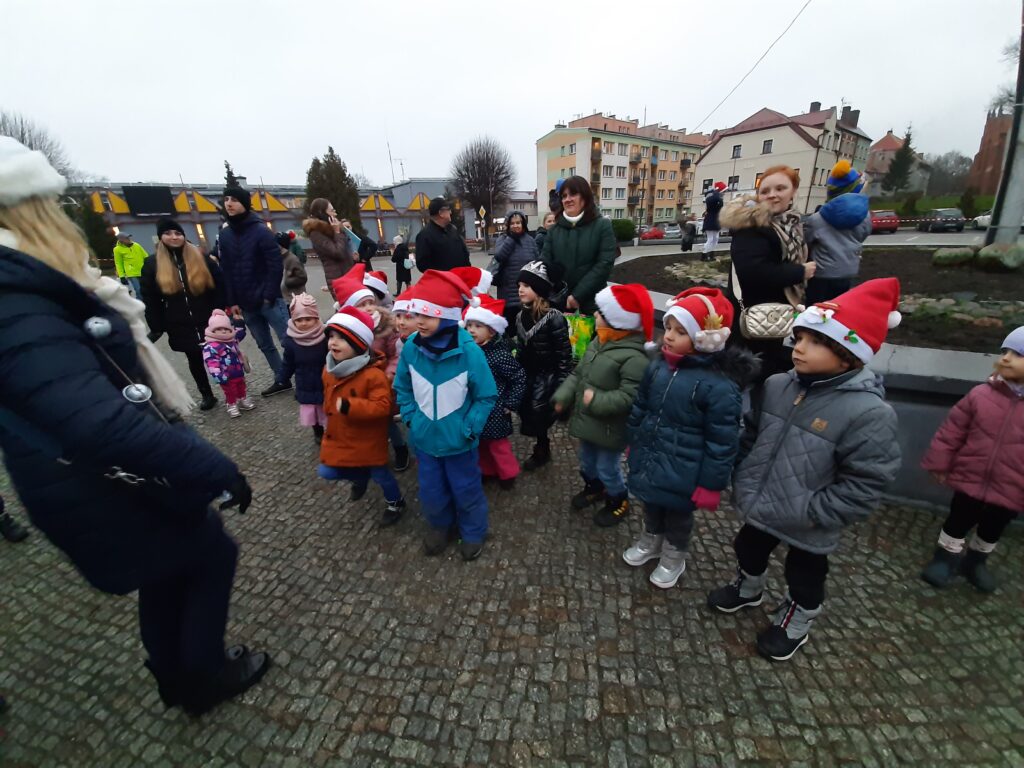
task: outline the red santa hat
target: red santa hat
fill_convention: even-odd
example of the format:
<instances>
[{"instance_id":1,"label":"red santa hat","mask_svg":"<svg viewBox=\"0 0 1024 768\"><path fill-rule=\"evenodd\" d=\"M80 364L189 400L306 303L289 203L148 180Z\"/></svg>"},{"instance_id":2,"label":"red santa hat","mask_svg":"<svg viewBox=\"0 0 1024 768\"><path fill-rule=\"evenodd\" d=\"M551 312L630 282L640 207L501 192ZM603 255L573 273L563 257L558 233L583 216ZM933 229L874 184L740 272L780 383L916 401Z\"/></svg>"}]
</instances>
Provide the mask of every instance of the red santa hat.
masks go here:
<instances>
[{"instance_id":1,"label":"red santa hat","mask_svg":"<svg viewBox=\"0 0 1024 768\"><path fill-rule=\"evenodd\" d=\"M393 307L393 311L397 313L406 313L410 312L411 288L407 288L404 292L400 293L395 299Z\"/></svg>"},{"instance_id":2,"label":"red santa hat","mask_svg":"<svg viewBox=\"0 0 1024 768\"><path fill-rule=\"evenodd\" d=\"M493 276L489 271L476 267L470 266L468 267L459 267L451 269L450 272L456 275L470 288L473 295L480 295L487 294L491 287Z\"/></svg>"},{"instance_id":3,"label":"red santa hat","mask_svg":"<svg viewBox=\"0 0 1024 768\"><path fill-rule=\"evenodd\" d=\"M713 187L715 191L721 192L726 190L727 186L724 182L719 181L714 183Z\"/></svg>"},{"instance_id":4,"label":"red santa hat","mask_svg":"<svg viewBox=\"0 0 1024 768\"><path fill-rule=\"evenodd\" d=\"M498 334L504 334L508 326L507 320L504 316L505 301L491 298L487 295L480 297L480 305L467 307L463 316L464 322L475 321L488 326Z\"/></svg>"},{"instance_id":5,"label":"red santa hat","mask_svg":"<svg viewBox=\"0 0 1024 768\"><path fill-rule=\"evenodd\" d=\"M654 309L649 293L643 285L638 284L608 285L596 295L595 300L598 309L610 327L621 330L642 331L648 347L653 348Z\"/></svg>"},{"instance_id":6,"label":"red santa hat","mask_svg":"<svg viewBox=\"0 0 1024 768\"><path fill-rule=\"evenodd\" d=\"M684 328L692 341L696 351L707 353L717 352L723 350L730 335L734 312L732 304L719 289L707 287L694 287L684 291L668 301L664 318L672 317Z\"/></svg>"},{"instance_id":7,"label":"red santa hat","mask_svg":"<svg viewBox=\"0 0 1024 768\"><path fill-rule=\"evenodd\" d=\"M427 270L416 284L410 289L411 297L408 312L457 321L461 319L463 306L468 303L472 306L479 306L479 299L471 298L471 291L460 278L450 271Z\"/></svg>"},{"instance_id":8,"label":"red santa hat","mask_svg":"<svg viewBox=\"0 0 1024 768\"><path fill-rule=\"evenodd\" d=\"M362 281L364 285L386 296L390 294L387 283L387 277L385 273L381 271L372 271L365 274Z\"/></svg>"},{"instance_id":9,"label":"red santa hat","mask_svg":"<svg viewBox=\"0 0 1024 768\"><path fill-rule=\"evenodd\" d=\"M366 313L353 307L349 306L343 308L329 319L325 325L327 330L336 332L350 344L357 353L367 352L374 339L373 328L373 318Z\"/></svg>"},{"instance_id":10,"label":"red santa hat","mask_svg":"<svg viewBox=\"0 0 1024 768\"><path fill-rule=\"evenodd\" d=\"M362 283L361 278L357 281L348 276L352 273L347 274L334 280L331 285L337 304L336 308L341 309L345 307L354 306L364 299L368 298L376 300L374 293Z\"/></svg>"},{"instance_id":11,"label":"red santa hat","mask_svg":"<svg viewBox=\"0 0 1024 768\"><path fill-rule=\"evenodd\" d=\"M888 330L897 327L902 319L898 309L900 294L900 286L898 278L870 279L829 301L816 304L802 311L793 323L793 328L803 328L817 332L835 341L864 363L870 362L885 340Z\"/></svg>"}]
</instances>

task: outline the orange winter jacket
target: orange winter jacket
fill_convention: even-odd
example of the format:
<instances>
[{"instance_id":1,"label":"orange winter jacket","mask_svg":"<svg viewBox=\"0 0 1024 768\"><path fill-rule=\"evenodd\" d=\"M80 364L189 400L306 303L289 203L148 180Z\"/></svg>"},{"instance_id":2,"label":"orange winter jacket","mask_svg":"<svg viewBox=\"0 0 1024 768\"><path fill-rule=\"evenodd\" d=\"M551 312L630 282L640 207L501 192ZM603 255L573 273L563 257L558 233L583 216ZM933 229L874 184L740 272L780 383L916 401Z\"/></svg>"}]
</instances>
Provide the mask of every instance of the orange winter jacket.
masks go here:
<instances>
[{"instance_id":1,"label":"orange winter jacket","mask_svg":"<svg viewBox=\"0 0 1024 768\"><path fill-rule=\"evenodd\" d=\"M348 377L340 379L323 370L324 408L328 421L321 444L320 460L324 465L336 467L366 467L385 466L388 462L388 429L391 419L393 395L390 383L384 371L384 360L378 357L374 362ZM347 401L347 414L341 411L342 399Z\"/></svg>"}]
</instances>

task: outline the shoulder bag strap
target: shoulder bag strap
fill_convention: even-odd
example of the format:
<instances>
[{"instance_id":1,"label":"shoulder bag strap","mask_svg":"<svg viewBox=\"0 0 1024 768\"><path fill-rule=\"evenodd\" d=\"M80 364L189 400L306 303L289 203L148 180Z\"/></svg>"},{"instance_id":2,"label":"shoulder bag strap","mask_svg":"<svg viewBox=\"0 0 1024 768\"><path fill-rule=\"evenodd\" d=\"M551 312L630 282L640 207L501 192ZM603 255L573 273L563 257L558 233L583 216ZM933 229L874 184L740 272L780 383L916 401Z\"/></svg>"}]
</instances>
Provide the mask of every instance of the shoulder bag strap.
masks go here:
<instances>
[{"instance_id":1,"label":"shoulder bag strap","mask_svg":"<svg viewBox=\"0 0 1024 768\"><path fill-rule=\"evenodd\" d=\"M745 311L745 307L743 302L742 291L734 263L731 264L732 292L740 307L741 311Z\"/></svg>"}]
</instances>

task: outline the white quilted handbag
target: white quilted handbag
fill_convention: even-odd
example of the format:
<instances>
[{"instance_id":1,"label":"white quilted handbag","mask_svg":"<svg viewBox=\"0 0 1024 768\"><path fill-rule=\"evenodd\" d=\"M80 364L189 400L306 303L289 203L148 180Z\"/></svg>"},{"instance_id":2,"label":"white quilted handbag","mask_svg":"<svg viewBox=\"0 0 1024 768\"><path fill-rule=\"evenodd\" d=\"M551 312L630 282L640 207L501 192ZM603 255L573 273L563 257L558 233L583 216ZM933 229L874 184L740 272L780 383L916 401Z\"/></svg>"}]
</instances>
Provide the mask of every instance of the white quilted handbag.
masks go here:
<instances>
[{"instance_id":1,"label":"white quilted handbag","mask_svg":"<svg viewBox=\"0 0 1024 768\"><path fill-rule=\"evenodd\" d=\"M732 271L732 281L733 291L741 310L739 318L739 329L743 337L752 340L777 340L787 338L791 333L795 315L794 307L787 303L768 302L745 307L743 302L742 291L734 265Z\"/></svg>"}]
</instances>

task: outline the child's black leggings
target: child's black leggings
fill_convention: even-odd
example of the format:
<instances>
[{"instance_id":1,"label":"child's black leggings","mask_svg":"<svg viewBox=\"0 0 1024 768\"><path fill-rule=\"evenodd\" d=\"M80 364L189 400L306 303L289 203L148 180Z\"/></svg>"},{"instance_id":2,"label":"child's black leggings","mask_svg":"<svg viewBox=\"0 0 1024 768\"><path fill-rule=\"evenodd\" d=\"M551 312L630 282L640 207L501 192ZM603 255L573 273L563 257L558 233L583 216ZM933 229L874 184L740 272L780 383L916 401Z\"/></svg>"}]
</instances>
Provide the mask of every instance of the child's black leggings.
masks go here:
<instances>
[{"instance_id":1,"label":"child's black leggings","mask_svg":"<svg viewBox=\"0 0 1024 768\"><path fill-rule=\"evenodd\" d=\"M829 568L827 555L817 554L790 545L785 560L785 577L790 595L801 607L810 610L818 608L824 600L826 578ZM748 525L743 525L733 543L740 569L753 576L761 575L766 571L771 553L780 542L779 538Z\"/></svg>"},{"instance_id":2,"label":"child's black leggings","mask_svg":"<svg viewBox=\"0 0 1024 768\"><path fill-rule=\"evenodd\" d=\"M965 539L968 532L977 525L977 537L990 544L996 544L1008 525L1017 515L1014 511L998 506L980 501L960 492L955 492L950 507L950 513L943 525L942 530L953 539Z\"/></svg>"}]
</instances>

